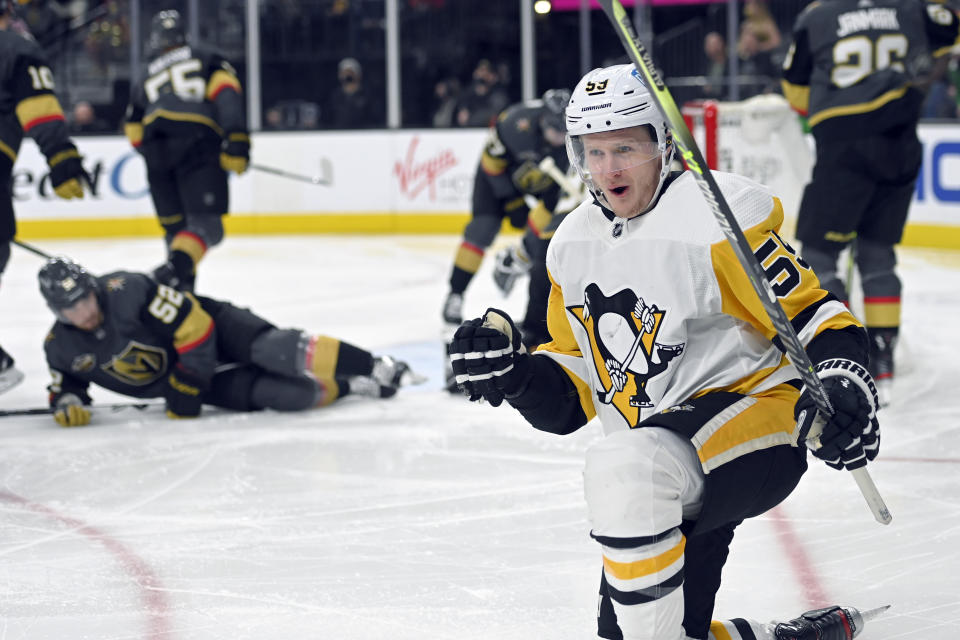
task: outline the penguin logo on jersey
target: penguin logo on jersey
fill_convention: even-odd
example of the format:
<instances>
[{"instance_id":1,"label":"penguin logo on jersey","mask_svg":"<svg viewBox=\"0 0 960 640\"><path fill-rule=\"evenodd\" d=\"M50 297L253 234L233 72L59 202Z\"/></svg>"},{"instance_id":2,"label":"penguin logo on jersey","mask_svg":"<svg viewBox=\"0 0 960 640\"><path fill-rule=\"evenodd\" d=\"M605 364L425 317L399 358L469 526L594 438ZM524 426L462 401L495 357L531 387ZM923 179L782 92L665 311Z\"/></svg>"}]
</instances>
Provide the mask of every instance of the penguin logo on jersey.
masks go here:
<instances>
[{"instance_id":1,"label":"penguin logo on jersey","mask_svg":"<svg viewBox=\"0 0 960 640\"><path fill-rule=\"evenodd\" d=\"M624 289L610 296L605 295L594 282L584 289L584 305L567 307L588 333L591 345L593 360L602 388L596 390L597 397L601 403L615 406L631 427L639 423L641 409L655 406L645 389L650 380L666 371L671 361L683 354L685 344L665 345L657 342L656 338L667 312L647 303L632 290Z\"/></svg>"},{"instance_id":2,"label":"penguin logo on jersey","mask_svg":"<svg viewBox=\"0 0 960 640\"><path fill-rule=\"evenodd\" d=\"M113 356L109 362L101 365L101 370L127 384L135 386L143 386L148 385L160 378L167 369L167 354L164 349L147 345L131 340L120 354Z\"/></svg>"}]
</instances>

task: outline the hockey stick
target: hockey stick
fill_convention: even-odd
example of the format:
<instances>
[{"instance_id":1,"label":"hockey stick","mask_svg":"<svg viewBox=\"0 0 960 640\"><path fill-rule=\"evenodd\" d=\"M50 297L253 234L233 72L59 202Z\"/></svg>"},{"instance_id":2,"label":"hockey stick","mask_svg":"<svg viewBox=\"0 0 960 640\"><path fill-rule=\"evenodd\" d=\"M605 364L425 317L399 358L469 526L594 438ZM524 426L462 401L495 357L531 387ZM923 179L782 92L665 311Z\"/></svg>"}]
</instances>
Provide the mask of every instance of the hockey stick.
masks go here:
<instances>
[{"instance_id":1,"label":"hockey stick","mask_svg":"<svg viewBox=\"0 0 960 640\"><path fill-rule=\"evenodd\" d=\"M36 255L49 260L53 257L49 254L43 251L38 248L17 239L13 239L12 243Z\"/></svg>"},{"instance_id":2,"label":"hockey stick","mask_svg":"<svg viewBox=\"0 0 960 640\"><path fill-rule=\"evenodd\" d=\"M742 231L703 157L672 96L655 67L651 55L635 33L630 18L618 0L598 0L614 27L629 57L644 78L654 100L673 132L673 138L684 160L691 171L704 198L719 224L772 322L789 357L822 414L833 415L833 409L822 383L814 370L813 366ZM876 520L883 524L890 524L892 517L865 466L851 471Z\"/></svg>"},{"instance_id":3,"label":"hockey stick","mask_svg":"<svg viewBox=\"0 0 960 640\"><path fill-rule=\"evenodd\" d=\"M155 406L163 406L163 403L113 403L115 404L91 405L90 408L94 411L105 409L115 412L126 409L134 409L141 411L148 409ZM8 410L0 410L0 417L22 416L35 415L51 415L59 409L48 407L45 408L16 409Z\"/></svg>"},{"instance_id":4,"label":"hockey stick","mask_svg":"<svg viewBox=\"0 0 960 640\"><path fill-rule=\"evenodd\" d=\"M312 177L291 172L282 169L254 163L248 164L251 169L291 179L316 185L329 186L333 185L333 169L332 164L328 158L320 158L321 173Z\"/></svg>"},{"instance_id":5,"label":"hockey stick","mask_svg":"<svg viewBox=\"0 0 960 640\"><path fill-rule=\"evenodd\" d=\"M538 165L539 169L551 177L564 192L571 196L578 194L582 191L572 182L569 177L558 168L552 156L546 156Z\"/></svg>"}]
</instances>

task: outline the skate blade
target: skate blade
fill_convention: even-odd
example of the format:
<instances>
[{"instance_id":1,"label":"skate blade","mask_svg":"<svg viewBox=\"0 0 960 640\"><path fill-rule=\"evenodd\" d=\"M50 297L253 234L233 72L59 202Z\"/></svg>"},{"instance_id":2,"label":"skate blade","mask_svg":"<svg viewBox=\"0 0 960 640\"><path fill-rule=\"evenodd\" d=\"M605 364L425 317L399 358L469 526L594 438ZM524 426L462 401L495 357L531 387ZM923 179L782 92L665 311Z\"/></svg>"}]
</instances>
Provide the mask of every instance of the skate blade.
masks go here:
<instances>
[{"instance_id":1,"label":"skate blade","mask_svg":"<svg viewBox=\"0 0 960 640\"><path fill-rule=\"evenodd\" d=\"M13 388L22 382L24 378L24 374L16 368L10 368L0 374L0 394L1 394Z\"/></svg>"},{"instance_id":2,"label":"skate blade","mask_svg":"<svg viewBox=\"0 0 960 640\"><path fill-rule=\"evenodd\" d=\"M861 612L861 616L864 622L868 622L879 617L889 609L893 605L886 605Z\"/></svg>"}]
</instances>

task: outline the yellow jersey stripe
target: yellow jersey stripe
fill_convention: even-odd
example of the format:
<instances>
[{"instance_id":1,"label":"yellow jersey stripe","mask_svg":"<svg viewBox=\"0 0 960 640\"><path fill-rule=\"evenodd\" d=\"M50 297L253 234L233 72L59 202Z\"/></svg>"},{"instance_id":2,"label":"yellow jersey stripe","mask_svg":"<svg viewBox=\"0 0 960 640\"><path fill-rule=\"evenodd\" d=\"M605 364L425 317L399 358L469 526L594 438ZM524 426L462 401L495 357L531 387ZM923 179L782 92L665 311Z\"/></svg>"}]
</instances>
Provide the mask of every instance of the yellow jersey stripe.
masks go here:
<instances>
[{"instance_id":1,"label":"yellow jersey stripe","mask_svg":"<svg viewBox=\"0 0 960 640\"><path fill-rule=\"evenodd\" d=\"M604 555L603 562L606 572L618 580L630 580L653 575L670 566L682 558L685 547L686 538L682 537L678 544L664 552L653 557L632 562L618 562L610 559Z\"/></svg>"},{"instance_id":2,"label":"yellow jersey stripe","mask_svg":"<svg viewBox=\"0 0 960 640\"><path fill-rule=\"evenodd\" d=\"M812 127L827 119L835 117L859 114L871 112L894 100L898 99L904 95L910 85L905 85L899 88L889 91L871 101L864 103L834 107L821 111L809 118L809 125Z\"/></svg>"},{"instance_id":3,"label":"yellow jersey stripe","mask_svg":"<svg viewBox=\"0 0 960 640\"><path fill-rule=\"evenodd\" d=\"M214 327L213 319L202 307L199 301L189 292L182 293L192 304L191 309L174 333L174 348L181 354L189 351L205 341L209 336Z\"/></svg>"},{"instance_id":4,"label":"yellow jersey stripe","mask_svg":"<svg viewBox=\"0 0 960 640\"><path fill-rule=\"evenodd\" d=\"M204 115L182 112L175 112L163 109L157 109L144 118L143 125L147 126L156 120L161 118L172 121L191 122L206 125L213 129L222 137L223 131L221 127L212 119Z\"/></svg>"}]
</instances>

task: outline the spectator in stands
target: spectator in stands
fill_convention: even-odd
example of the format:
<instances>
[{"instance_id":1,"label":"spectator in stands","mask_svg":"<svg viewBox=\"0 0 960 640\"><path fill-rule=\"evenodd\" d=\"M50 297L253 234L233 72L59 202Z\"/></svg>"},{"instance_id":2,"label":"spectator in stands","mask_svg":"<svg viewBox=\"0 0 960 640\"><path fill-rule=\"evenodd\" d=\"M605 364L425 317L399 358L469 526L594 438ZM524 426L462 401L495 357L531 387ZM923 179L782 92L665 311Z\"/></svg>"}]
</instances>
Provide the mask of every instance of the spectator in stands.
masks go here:
<instances>
[{"instance_id":1,"label":"spectator in stands","mask_svg":"<svg viewBox=\"0 0 960 640\"><path fill-rule=\"evenodd\" d=\"M326 107L323 111L324 122L328 128L339 129L357 129L377 127L385 124L378 113L375 102L368 93L363 83L362 67L355 58L347 57L340 61L338 67L338 86L329 97Z\"/></svg>"},{"instance_id":2,"label":"spectator in stands","mask_svg":"<svg viewBox=\"0 0 960 640\"><path fill-rule=\"evenodd\" d=\"M434 96L436 107L433 115L432 122L433 126L439 128L449 128L454 126L454 119L459 98L460 90L459 80L451 77L437 82L434 89Z\"/></svg>"},{"instance_id":3,"label":"spectator in stands","mask_svg":"<svg viewBox=\"0 0 960 640\"><path fill-rule=\"evenodd\" d=\"M780 75L780 70L773 60L770 51L762 50L757 32L749 28L743 28L741 32L738 45L739 65L741 79L740 92L740 98L745 99L757 95L776 91Z\"/></svg>"},{"instance_id":4,"label":"spectator in stands","mask_svg":"<svg viewBox=\"0 0 960 640\"><path fill-rule=\"evenodd\" d=\"M463 94L458 103L456 118L456 125L462 127L490 127L499 113L509 105L509 99L506 93L500 85L499 75L489 60L481 58L472 74L473 80L470 86Z\"/></svg>"},{"instance_id":5,"label":"spectator in stands","mask_svg":"<svg viewBox=\"0 0 960 640\"><path fill-rule=\"evenodd\" d=\"M98 134L114 132L116 128L111 128L110 124L103 119L97 116L95 107L89 101L81 100L74 105L70 122L70 127L71 133L78 134Z\"/></svg>"},{"instance_id":6,"label":"spectator in stands","mask_svg":"<svg viewBox=\"0 0 960 640\"><path fill-rule=\"evenodd\" d=\"M721 34L715 31L711 31L704 38L704 52L706 56L704 74L706 81L703 91L704 98L721 99L726 93L726 78L728 71L728 61L726 41Z\"/></svg>"},{"instance_id":7,"label":"spectator in stands","mask_svg":"<svg viewBox=\"0 0 960 640\"><path fill-rule=\"evenodd\" d=\"M746 34L751 34L755 42L756 50L762 52L773 52L781 46L782 42L781 32L775 21L765 0L745 0L743 11L744 20L741 25L741 38Z\"/></svg>"}]
</instances>

